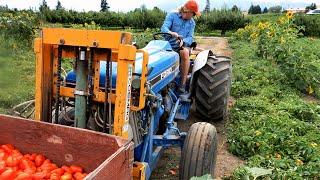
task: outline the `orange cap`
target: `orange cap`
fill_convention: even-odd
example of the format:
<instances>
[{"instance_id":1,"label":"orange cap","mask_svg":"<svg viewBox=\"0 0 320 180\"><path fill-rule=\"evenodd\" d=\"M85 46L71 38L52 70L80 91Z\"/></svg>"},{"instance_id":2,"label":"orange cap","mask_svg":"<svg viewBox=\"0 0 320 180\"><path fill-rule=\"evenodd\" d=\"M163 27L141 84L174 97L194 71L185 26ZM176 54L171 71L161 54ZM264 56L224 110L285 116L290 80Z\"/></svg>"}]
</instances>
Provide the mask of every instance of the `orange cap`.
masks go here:
<instances>
[{"instance_id":1,"label":"orange cap","mask_svg":"<svg viewBox=\"0 0 320 180\"><path fill-rule=\"evenodd\" d=\"M201 14L199 10L199 8L198 3L194 0L189 0L185 3L184 7L188 9L193 11L197 16L200 16Z\"/></svg>"}]
</instances>

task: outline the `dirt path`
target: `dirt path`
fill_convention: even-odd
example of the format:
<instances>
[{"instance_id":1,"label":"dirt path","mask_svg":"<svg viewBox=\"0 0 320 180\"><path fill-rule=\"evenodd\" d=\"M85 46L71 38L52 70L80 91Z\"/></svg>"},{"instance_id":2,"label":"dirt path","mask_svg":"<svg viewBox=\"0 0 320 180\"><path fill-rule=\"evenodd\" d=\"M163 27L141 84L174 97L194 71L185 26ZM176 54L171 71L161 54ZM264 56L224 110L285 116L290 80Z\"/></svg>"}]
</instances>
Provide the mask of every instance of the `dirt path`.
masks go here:
<instances>
[{"instance_id":1,"label":"dirt path","mask_svg":"<svg viewBox=\"0 0 320 180\"><path fill-rule=\"evenodd\" d=\"M216 178L221 179L222 177L230 175L234 169L238 167L244 163L242 160L231 154L227 151L226 126L226 121L214 123L214 124L217 129L218 135L218 151L216 169ZM151 179L178 179L179 175L179 163L181 150L178 148L170 148L165 151L156 169L152 174ZM227 56L231 57L232 52L228 45L227 39L219 37L197 37L198 46L207 49L211 49L214 53L214 54ZM186 132L192 124L201 120L197 115L192 108L191 113L189 120L184 122L178 122L178 125L181 130ZM230 104L233 105L233 101L231 98Z\"/></svg>"}]
</instances>

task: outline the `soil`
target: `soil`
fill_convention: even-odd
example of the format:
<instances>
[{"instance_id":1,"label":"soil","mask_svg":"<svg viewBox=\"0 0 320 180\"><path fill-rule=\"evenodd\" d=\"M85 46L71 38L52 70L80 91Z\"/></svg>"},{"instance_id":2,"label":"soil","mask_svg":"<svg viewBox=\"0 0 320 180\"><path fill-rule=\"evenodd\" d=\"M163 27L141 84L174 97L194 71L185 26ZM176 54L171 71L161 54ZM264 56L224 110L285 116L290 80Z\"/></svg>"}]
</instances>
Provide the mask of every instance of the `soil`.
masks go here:
<instances>
[{"instance_id":1,"label":"soil","mask_svg":"<svg viewBox=\"0 0 320 180\"><path fill-rule=\"evenodd\" d=\"M215 178L218 179L228 176L238 167L244 164L244 161L235 156L228 152L227 136L227 132L226 127L227 120L213 123L217 130L218 136L218 150L216 166ZM151 179L178 179L179 175L179 163L181 152L180 148L170 148L165 150L160 160L156 169L152 174ZM197 41L199 47L206 49L211 49L215 55L221 55L231 57L232 55L232 50L229 48L227 39L222 37L196 37ZM187 132L189 128L193 123L197 122L202 121L196 114L194 106L191 110L190 118L186 121L179 121L178 126L181 131ZM229 108L235 103L231 96L229 103Z\"/></svg>"}]
</instances>

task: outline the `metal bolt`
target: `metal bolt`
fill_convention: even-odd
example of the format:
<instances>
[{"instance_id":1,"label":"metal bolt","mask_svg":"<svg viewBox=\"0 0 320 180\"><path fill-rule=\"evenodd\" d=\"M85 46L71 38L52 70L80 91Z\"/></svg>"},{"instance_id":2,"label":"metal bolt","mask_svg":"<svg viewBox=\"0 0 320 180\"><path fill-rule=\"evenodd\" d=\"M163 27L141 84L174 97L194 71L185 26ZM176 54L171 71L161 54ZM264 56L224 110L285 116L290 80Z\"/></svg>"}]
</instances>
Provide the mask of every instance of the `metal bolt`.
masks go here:
<instances>
[{"instance_id":1,"label":"metal bolt","mask_svg":"<svg viewBox=\"0 0 320 180\"><path fill-rule=\"evenodd\" d=\"M64 39L60 39L60 44L63 45L65 44L65 40Z\"/></svg>"},{"instance_id":2,"label":"metal bolt","mask_svg":"<svg viewBox=\"0 0 320 180\"><path fill-rule=\"evenodd\" d=\"M93 44L94 47L98 47L99 43L98 45L98 42L94 41Z\"/></svg>"}]
</instances>

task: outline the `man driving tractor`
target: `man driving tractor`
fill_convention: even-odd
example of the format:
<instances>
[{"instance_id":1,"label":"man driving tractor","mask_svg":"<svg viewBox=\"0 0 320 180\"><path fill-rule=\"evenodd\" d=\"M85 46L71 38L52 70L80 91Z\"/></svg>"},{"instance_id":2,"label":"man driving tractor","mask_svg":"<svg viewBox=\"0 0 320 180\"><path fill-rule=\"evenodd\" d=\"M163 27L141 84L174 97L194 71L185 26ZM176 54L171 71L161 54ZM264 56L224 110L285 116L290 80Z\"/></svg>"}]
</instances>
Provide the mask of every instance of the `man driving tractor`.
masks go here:
<instances>
[{"instance_id":1,"label":"man driving tractor","mask_svg":"<svg viewBox=\"0 0 320 180\"><path fill-rule=\"evenodd\" d=\"M193 18L195 16L199 16L201 15L198 4L195 0L188 0L185 4L176 11L172 12L167 15L161 28L161 32L172 34L172 38L168 40L172 48L172 49L179 53L181 60L181 81L178 90L181 94L185 93L185 89L188 71L189 71L190 62L189 57L191 48L193 41L193 37L195 26L195 22Z\"/></svg>"}]
</instances>

